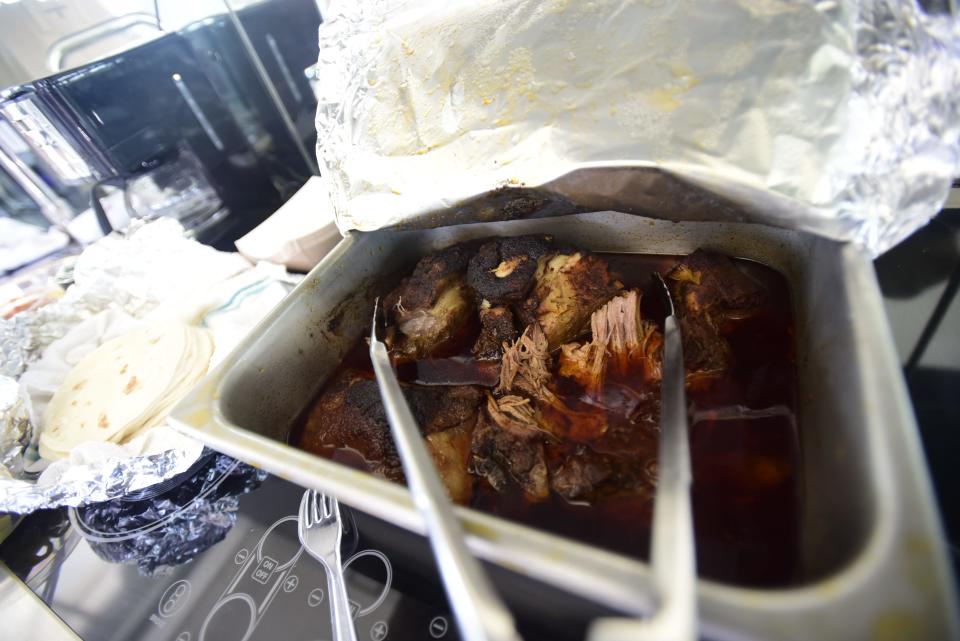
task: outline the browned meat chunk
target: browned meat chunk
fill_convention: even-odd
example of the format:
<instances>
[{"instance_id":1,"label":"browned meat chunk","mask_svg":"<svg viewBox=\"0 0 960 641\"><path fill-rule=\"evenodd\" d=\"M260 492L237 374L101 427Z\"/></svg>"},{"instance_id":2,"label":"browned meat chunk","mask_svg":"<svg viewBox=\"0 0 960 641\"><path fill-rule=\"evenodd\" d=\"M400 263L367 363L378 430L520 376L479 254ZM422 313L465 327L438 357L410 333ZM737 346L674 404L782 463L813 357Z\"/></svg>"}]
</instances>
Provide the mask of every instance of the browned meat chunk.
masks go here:
<instances>
[{"instance_id":1,"label":"browned meat chunk","mask_svg":"<svg viewBox=\"0 0 960 641\"><path fill-rule=\"evenodd\" d=\"M377 384L353 371L344 372L329 385L311 410L306 422L301 444L305 450L330 456L338 450L349 450L360 455L371 472L378 476L395 481L403 481L402 466L393 442Z\"/></svg>"},{"instance_id":2,"label":"browned meat chunk","mask_svg":"<svg viewBox=\"0 0 960 641\"><path fill-rule=\"evenodd\" d=\"M470 256L469 250L459 244L428 255L419 261L410 277L404 279L399 287L384 300L386 307L403 307L408 309L425 308L434 304L450 281L464 275Z\"/></svg>"},{"instance_id":3,"label":"browned meat chunk","mask_svg":"<svg viewBox=\"0 0 960 641\"><path fill-rule=\"evenodd\" d=\"M479 359L498 359L504 354L504 344L511 344L517 337L517 332L514 323L512 311L505 307L481 308L479 315L481 326L481 332L472 350L475 357Z\"/></svg>"},{"instance_id":4,"label":"browned meat chunk","mask_svg":"<svg viewBox=\"0 0 960 641\"><path fill-rule=\"evenodd\" d=\"M458 427L468 426L472 430L484 393L479 388L471 386L412 386L404 389L405 395L421 432L427 435Z\"/></svg>"},{"instance_id":5,"label":"browned meat chunk","mask_svg":"<svg viewBox=\"0 0 960 641\"><path fill-rule=\"evenodd\" d=\"M723 325L730 320L748 317L757 310L762 300L763 288L739 269L730 257L703 250L698 250L679 262L667 275L680 321L688 379L714 375L731 367L733 358L732 349L723 335Z\"/></svg>"},{"instance_id":6,"label":"browned meat chunk","mask_svg":"<svg viewBox=\"0 0 960 641\"><path fill-rule=\"evenodd\" d=\"M372 473L390 480L402 482L404 477L401 463L393 441L376 382L347 369L328 386L307 418L301 443L302 449L329 456L344 450L358 454ZM469 500L472 487L467 469L471 434L476 424L482 395L479 389L467 386L444 387L405 387L404 393L436 463L440 474L454 501Z\"/></svg>"},{"instance_id":7,"label":"browned meat chunk","mask_svg":"<svg viewBox=\"0 0 960 641\"><path fill-rule=\"evenodd\" d=\"M473 480L468 468L471 448L471 430L461 426L430 434L426 436L426 444L435 464L452 500L457 503L466 504L472 496Z\"/></svg>"},{"instance_id":8,"label":"browned meat chunk","mask_svg":"<svg viewBox=\"0 0 960 641\"><path fill-rule=\"evenodd\" d=\"M468 270L468 283L476 292L479 299L488 301L491 305L502 305L523 300L533 287L538 266L538 261L550 251L551 239L547 236L523 236L492 241L481 246L475 256L470 260Z\"/></svg>"},{"instance_id":9,"label":"browned meat chunk","mask_svg":"<svg viewBox=\"0 0 960 641\"><path fill-rule=\"evenodd\" d=\"M486 479L495 490L505 493L514 483L523 489L525 497L533 501L545 499L549 493L548 478L542 443L536 440L525 440L503 430L483 413L479 419L471 441L472 459L471 467L474 473Z\"/></svg>"},{"instance_id":10,"label":"browned meat chunk","mask_svg":"<svg viewBox=\"0 0 960 641\"><path fill-rule=\"evenodd\" d=\"M570 501L587 499L596 491L599 485L611 477L614 469L608 457L593 453L582 447L578 447L574 452L562 459L558 465L549 467L549 480L550 488L558 494Z\"/></svg>"},{"instance_id":11,"label":"browned meat chunk","mask_svg":"<svg viewBox=\"0 0 960 641\"><path fill-rule=\"evenodd\" d=\"M647 444L645 450L633 452L600 452L589 446L547 443L545 449L550 489L570 501L592 502L604 496L641 496L652 499L656 484L656 441Z\"/></svg>"},{"instance_id":12,"label":"browned meat chunk","mask_svg":"<svg viewBox=\"0 0 960 641\"><path fill-rule=\"evenodd\" d=\"M713 376L727 369L732 365L733 355L730 345L722 335L713 318L709 316L695 316L689 315L680 317L680 325L684 354L684 362L688 380L704 376Z\"/></svg>"},{"instance_id":13,"label":"browned meat chunk","mask_svg":"<svg viewBox=\"0 0 960 641\"><path fill-rule=\"evenodd\" d=\"M680 261L668 274L668 278L673 281L672 294L684 311L694 315L705 314L727 318L742 318L752 315L758 308L762 300L763 289L761 285L742 272L730 257L705 250L698 250Z\"/></svg>"},{"instance_id":14,"label":"browned meat chunk","mask_svg":"<svg viewBox=\"0 0 960 641\"><path fill-rule=\"evenodd\" d=\"M420 358L430 355L454 337L467 323L473 308L465 278L465 271L469 254L462 246L455 246L421 259L412 276L404 280L398 288L385 297L384 303L389 318L395 321L399 334L388 331L391 341L390 347L395 356L403 358Z\"/></svg>"},{"instance_id":15,"label":"browned meat chunk","mask_svg":"<svg viewBox=\"0 0 960 641\"><path fill-rule=\"evenodd\" d=\"M606 261L595 255L584 252L576 252L567 254L555 254L540 261L533 290L527 298L517 305L518 317L525 326L537 321L545 332L550 349L572 340L582 333L593 312L615 295L622 286L609 272Z\"/></svg>"}]
</instances>

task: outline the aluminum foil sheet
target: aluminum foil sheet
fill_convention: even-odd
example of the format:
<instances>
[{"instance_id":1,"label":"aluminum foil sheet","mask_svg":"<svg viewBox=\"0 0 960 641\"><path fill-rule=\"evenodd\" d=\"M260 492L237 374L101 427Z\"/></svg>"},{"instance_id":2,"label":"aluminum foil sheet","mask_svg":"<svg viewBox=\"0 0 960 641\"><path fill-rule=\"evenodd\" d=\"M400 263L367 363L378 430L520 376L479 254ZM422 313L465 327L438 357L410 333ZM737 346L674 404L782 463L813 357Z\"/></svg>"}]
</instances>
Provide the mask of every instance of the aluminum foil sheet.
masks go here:
<instances>
[{"instance_id":1,"label":"aluminum foil sheet","mask_svg":"<svg viewBox=\"0 0 960 641\"><path fill-rule=\"evenodd\" d=\"M22 471L22 456L31 439L32 431L27 409L16 381L10 377L0 376L0 479L2 479L4 469L8 475L19 475Z\"/></svg>"},{"instance_id":2,"label":"aluminum foil sheet","mask_svg":"<svg viewBox=\"0 0 960 641\"><path fill-rule=\"evenodd\" d=\"M24 514L40 509L64 506L78 506L111 499L157 484L189 468L199 455L201 447L195 448L171 449L148 456L115 458L105 461L97 461L84 464L65 462L49 482L34 482L23 480L0 479L0 511Z\"/></svg>"},{"instance_id":3,"label":"aluminum foil sheet","mask_svg":"<svg viewBox=\"0 0 960 641\"><path fill-rule=\"evenodd\" d=\"M393 226L438 226L465 222L608 208L659 216L668 202L674 219L747 220L794 228L860 244L877 255L937 214L960 167L960 25L950 15L926 15L914 3L889 0L798 2L782 0L651 0L504 0L475 3L412 0L332 1L320 29L318 155L340 229L369 230Z\"/></svg>"},{"instance_id":4,"label":"aluminum foil sheet","mask_svg":"<svg viewBox=\"0 0 960 641\"><path fill-rule=\"evenodd\" d=\"M38 360L43 352L52 342L63 337L73 327L94 313L90 307L80 304L58 301L32 312L21 313L8 320L0 320L0 376L19 377L31 362Z\"/></svg>"}]
</instances>

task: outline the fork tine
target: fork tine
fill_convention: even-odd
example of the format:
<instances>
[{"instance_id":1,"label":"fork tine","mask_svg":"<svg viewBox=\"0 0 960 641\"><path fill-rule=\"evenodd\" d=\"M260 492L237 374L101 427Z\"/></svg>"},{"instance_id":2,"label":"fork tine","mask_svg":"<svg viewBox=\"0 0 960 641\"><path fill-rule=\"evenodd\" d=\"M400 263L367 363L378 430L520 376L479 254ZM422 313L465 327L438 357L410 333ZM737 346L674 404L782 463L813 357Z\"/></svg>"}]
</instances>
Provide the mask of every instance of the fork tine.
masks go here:
<instances>
[{"instance_id":1,"label":"fork tine","mask_svg":"<svg viewBox=\"0 0 960 641\"><path fill-rule=\"evenodd\" d=\"M310 518L309 502L309 497L310 491L305 491L301 501L299 511L299 517L298 526L300 530L301 538L302 538L304 530L312 526Z\"/></svg>"},{"instance_id":2,"label":"fork tine","mask_svg":"<svg viewBox=\"0 0 960 641\"><path fill-rule=\"evenodd\" d=\"M311 512L313 520L315 524L322 522L322 515L318 501L318 496L317 491L311 490Z\"/></svg>"},{"instance_id":3,"label":"fork tine","mask_svg":"<svg viewBox=\"0 0 960 641\"><path fill-rule=\"evenodd\" d=\"M376 330L379 305L379 297L375 297L375 304L373 313L373 317L371 333L371 337L373 341L377 341L378 339Z\"/></svg>"},{"instance_id":4,"label":"fork tine","mask_svg":"<svg viewBox=\"0 0 960 641\"><path fill-rule=\"evenodd\" d=\"M333 499L327 495L323 495L323 515L324 519L330 519L334 516L333 512L332 503Z\"/></svg>"}]
</instances>

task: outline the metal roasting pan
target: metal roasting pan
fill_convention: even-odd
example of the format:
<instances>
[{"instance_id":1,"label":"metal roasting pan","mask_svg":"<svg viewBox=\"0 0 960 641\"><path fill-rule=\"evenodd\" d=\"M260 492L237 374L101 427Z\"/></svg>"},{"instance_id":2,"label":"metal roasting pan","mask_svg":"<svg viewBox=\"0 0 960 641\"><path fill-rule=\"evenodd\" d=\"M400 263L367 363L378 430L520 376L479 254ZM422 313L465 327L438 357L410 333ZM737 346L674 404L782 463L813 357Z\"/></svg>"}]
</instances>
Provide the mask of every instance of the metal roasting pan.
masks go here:
<instances>
[{"instance_id":1,"label":"metal roasting pan","mask_svg":"<svg viewBox=\"0 0 960 641\"><path fill-rule=\"evenodd\" d=\"M208 445L299 484L332 493L350 505L415 533L426 533L405 488L315 456L287 444L288 430L368 324L375 295L384 293L426 253L463 240L543 232L591 250L681 255L702 247L762 262L781 271L790 283L796 321L801 402L800 431L802 499L802 579L796 586L777 590L751 589L701 579L697 586L702 634L713 639L951 639L960 637L955 590L917 430L869 257L855 247L792 231L746 223L672 222L613 212L598 212L560 217L458 225L433 229L350 233L244 341L184 399L172 414L176 425ZM465 508L458 508L472 550L484 560L530 579L551 584L569 594L634 616L649 611L654 601L647 564Z\"/></svg>"}]
</instances>

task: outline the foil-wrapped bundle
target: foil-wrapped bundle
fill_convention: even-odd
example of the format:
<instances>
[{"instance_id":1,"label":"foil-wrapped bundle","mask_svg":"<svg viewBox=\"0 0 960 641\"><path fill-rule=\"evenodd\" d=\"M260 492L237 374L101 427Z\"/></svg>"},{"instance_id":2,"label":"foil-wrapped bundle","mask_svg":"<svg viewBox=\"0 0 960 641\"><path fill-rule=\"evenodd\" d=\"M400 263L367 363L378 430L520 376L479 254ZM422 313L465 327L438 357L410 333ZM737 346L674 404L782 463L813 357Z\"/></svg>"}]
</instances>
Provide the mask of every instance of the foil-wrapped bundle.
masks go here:
<instances>
[{"instance_id":1,"label":"foil-wrapped bundle","mask_svg":"<svg viewBox=\"0 0 960 641\"><path fill-rule=\"evenodd\" d=\"M151 448L145 452L132 453L117 446L106 448L84 448L67 459L55 462L45 469L37 480L25 479L0 478L0 511L24 514L40 509L68 506L78 506L93 502L104 501L158 484L190 468L202 452L202 445L195 440L164 427L162 433L154 434Z\"/></svg>"},{"instance_id":2,"label":"foil-wrapped bundle","mask_svg":"<svg viewBox=\"0 0 960 641\"><path fill-rule=\"evenodd\" d=\"M111 234L87 248L71 267L72 283L61 299L37 310L19 314L8 320L0 320L0 375L19 377L31 363L37 361L50 344L63 337L79 323L104 310L117 309L137 318L145 317L166 303L196 296L225 279L250 267L249 263L238 254L220 252L185 237L182 225L173 219L160 219L146 224L137 220L127 235Z\"/></svg>"},{"instance_id":3,"label":"foil-wrapped bundle","mask_svg":"<svg viewBox=\"0 0 960 641\"><path fill-rule=\"evenodd\" d=\"M93 312L87 305L68 303L59 301L32 312L21 313L8 320L0 320L0 375L15 378L20 376L31 362L38 360L43 352L52 342L63 337L71 328L90 316Z\"/></svg>"},{"instance_id":4,"label":"foil-wrapped bundle","mask_svg":"<svg viewBox=\"0 0 960 641\"><path fill-rule=\"evenodd\" d=\"M70 514L78 530L98 556L110 562L136 565L140 573L147 576L167 574L173 567L190 562L196 555L223 539L235 523L240 496L257 489L266 477L266 473L229 457L206 450L195 469L160 485L157 492L139 493L79 508Z\"/></svg>"},{"instance_id":5,"label":"foil-wrapped bundle","mask_svg":"<svg viewBox=\"0 0 960 641\"><path fill-rule=\"evenodd\" d=\"M4 376L0 376L0 479L4 475L18 475L22 473L22 456L25 449L29 444L32 433L28 412L17 383L14 379Z\"/></svg>"},{"instance_id":6,"label":"foil-wrapped bundle","mask_svg":"<svg viewBox=\"0 0 960 641\"><path fill-rule=\"evenodd\" d=\"M503 0L474 3L380 0L373 2L332 2L320 31L318 74L323 80L317 117L318 155L341 230L420 226L610 209L685 220L743 220L789 227L859 244L877 255L937 214L960 167L960 25L952 15L928 15L914 3L880 0L799 3L786 1L714 0L695 2Z\"/></svg>"}]
</instances>

